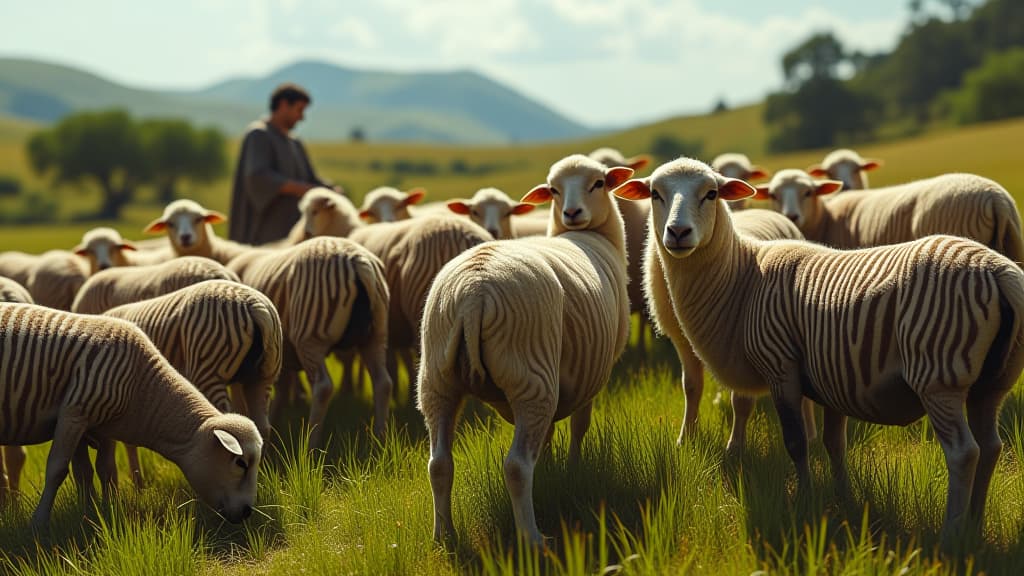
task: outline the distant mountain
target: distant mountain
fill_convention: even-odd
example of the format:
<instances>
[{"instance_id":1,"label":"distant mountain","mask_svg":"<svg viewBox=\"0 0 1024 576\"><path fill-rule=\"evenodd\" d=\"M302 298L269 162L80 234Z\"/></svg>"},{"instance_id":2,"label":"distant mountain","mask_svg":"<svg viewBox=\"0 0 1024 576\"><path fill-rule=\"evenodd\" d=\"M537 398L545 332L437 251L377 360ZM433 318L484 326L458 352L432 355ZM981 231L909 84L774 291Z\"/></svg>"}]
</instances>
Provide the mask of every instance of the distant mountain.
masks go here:
<instances>
[{"instance_id":1,"label":"distant mountain","mask_svg":"<svg viewBox=\"0 0 1024 576\"><path fill-rule=\"evenodd\" d=\"M72 67L32 60L0 58L0 114L40 122L52 122L71 112L86 109L121 107L140 117L184 117L197 124L218 126L228 134L239 134L250 121L264 114L271 90L281 82L290 81L306 86L314 99L305 122L299 125L298 134L305 139L344 140L358 126L370 140L394 140L478 144L496 144L566 139L589 135L592 131L508 87L472 71L409 73L359 70L311 61L294 63L260 78L236 78L196 91L161 91L130 88Z\"/></svg>"}]
</instances>

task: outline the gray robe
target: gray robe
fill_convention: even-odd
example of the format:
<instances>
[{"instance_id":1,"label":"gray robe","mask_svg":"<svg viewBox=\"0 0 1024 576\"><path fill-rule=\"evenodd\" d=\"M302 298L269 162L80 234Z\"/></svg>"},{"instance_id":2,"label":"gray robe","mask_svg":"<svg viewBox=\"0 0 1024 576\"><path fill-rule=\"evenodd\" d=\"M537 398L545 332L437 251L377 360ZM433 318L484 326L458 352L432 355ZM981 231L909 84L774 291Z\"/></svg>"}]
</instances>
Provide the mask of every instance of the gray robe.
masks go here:
<instances>
[{"instance_id":1,"label":"gray robe","mask_svg":"<svg viewBox=\"0 0 1024 576\"><path fill-rule=\"evenodd\" d=\"M263 120L251 123L244 137L233 184L229 221L229 239L239 242L257 245L284 238L299 219L298 203L299 197L281 193L280 188L287 180L294 180L324 186L328 185L316 176L305 150L300 141L285 134Z\"/></svg>"}]
</instances>

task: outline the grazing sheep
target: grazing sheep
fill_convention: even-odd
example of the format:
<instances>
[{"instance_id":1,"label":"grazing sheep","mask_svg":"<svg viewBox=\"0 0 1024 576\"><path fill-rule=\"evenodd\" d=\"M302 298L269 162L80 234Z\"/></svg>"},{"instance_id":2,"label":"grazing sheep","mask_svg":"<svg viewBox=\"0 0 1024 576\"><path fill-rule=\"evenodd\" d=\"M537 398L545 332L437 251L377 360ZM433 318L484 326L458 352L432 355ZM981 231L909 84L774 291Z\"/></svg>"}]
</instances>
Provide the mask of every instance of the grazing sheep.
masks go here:
<instances>
[{"instance_id":1,"label":"grazing sheep","mask_svg":"<svg viewBox=\"0 0 1024 576\"><path fill-rule=\"evenodd\" d=\"M696 431L700 401L704 386L704 366L684 334L680 322L673 309L669 286L659 254L656 242L649 242L645 248L644 261L644 293L656 331L668 337L675 349L682 368L682 386L685 398L684 414L677 443L681 445L686 436ZM733 213L733 224L738 234L761 240L795 239L802 240L803 236L792 222L780 214L769 210L751 209ZM733 423L726 450L732 453L741 453L745 447L746 435L746 426L754 404L753 395L739 393L733 389L731 396L733 412ZM805 400L803 410L809 440L816 436L816 428L813 401Z\"/></svg>"},{"instance_id":2,"label":"grazing sheep","mask_svg":"<svg viewBox=\"0 0 1024 576\"><path fill-rule=\"evenodd\" d=\"M394 222L411 218L409 207L422 201L426 193L422 188L414 188L406 192L401 191L391 187L378 187L368 193L364 198L359 216L369 223Z\"/></svg>"},{"instance_id":3,"label":"grazing sheep","mask_svg":"<svg viewBox=\"0 0 1024 576\"><path fill-rule=\"evenodd\" d=\"M509 239L515 237L512 222L512 216L526 214L534 210L535 206L530 204L515 202L504 192L496 188L484 188L477 191L470 200L452 200L447 203L448 209L457 214L469 216L471 220L489 232L494 239ZM547 218L542 221L546 228Z\"/></svg>"},{"instance_id":4,"label":"grazing sheep","mask_svg":"<svg viewBox=\"0 0 1024 576\"><path fill-rule=\"evenodd\" d=\"M522 200L537 204L553 200L550 216L551 236L484 243L455 258L439 272L428 295L422 327L423 356L418 376L418 408L423 413L430 436L429 472L433 496L435 541L455 536L451 510L451 492L454 475L452 449L456 421L465 396L473 395L492 405L500 415L515 426L514 440L504 464L506 484L511 498L517 530L539 545L542 540L533 509L533 471L542 447L552 434L554 422L572 414L570 459L578 459L582 438L589 426L593 398L606 383L612 367L627 343L629 327L624 224L608 191L629 177L633 169L622 167L611 168L580 154L557 161L551 168L546 183L533 188Z\"/></svg>"},{"instance_id":5,"label":"grazing sheep","mask_svg":"<svg viewBox=\"0 0 1024 576\"><path fill-rule=\"evenodd\" d=\"M379 438L385 431L392 381L385 368L385 354L388 337L388 307L391 299L380 260L365 248L347 239L322 237L309 240L292 247L278 250L258 249L251 251L229 265L249 285L264 293L277 308L285 336L281 382L293 381L296 370L304 370L311 385L313 396L309 422L312 428L310 446L322 447L324 417L335 387L324 363L328 353L357 348L369 373L374 390L375 415L374 430ZM283 387L278 387L279 395L284 393Z\"/></svg>"},{"instance_id":6,"label":"grazing sheep","mask_svg":"<svg viewBox=\"0 0 1024 576\"><path fill-rule=\"evenodd\" d=\"M861 190L869 188L867 172L882 166L883 162L879 159L867 159L860 157L858 153L850 149L837 149L828 154L822 163L809 166L807 171L811 176L843 181L843 190Z\"/></svg>"},{"instance_id":7,"label":"grazing sheep","mask_svg":"<svg viewBox=\"0 0 1024 576\"><path fill-rule=\"evenodd\" d=\"M799 406L805 395L824 407L824 442L839 489L847 490L845 420L849 416L876 423L906 425L926 414L946 456L949 480L943 540L948 544L966 523L981 520L987 493L1001 445L996 425L1000 404L1024 368L1024 274L1016 263L974 241L940 234L901 244L845 252L804 242L755 240L737 235L724 201L750 196L757 190L741 180L724 178L699 161L682 158L659 167L649 178L629 180L613 192L629 199L651 199L656 244L668 281L674 310L697 354L725 384L737 390L770 391L779 416L786 448L797 467L800 491L810 490L806 440Z\"/></svg>"},{"instance_id":8,"label":"grazing sheep","mask_svg":"<svg viewBox=\"0 0 1024 576\"><path fill-rule=\"evenodd\" d=\"M181 257L161 264L145 266L114 268L98 272L87 280L78 292L71 307L72 312L88 314L100 314L116 306L143 300L166 294L193 284L207 280L227 280L238 281L237 275L215 261L200 257Z\"/></svg>"},{"instance_id":9,"label":"grazing sheep","mask_svg":"<svg viewBox=\"0 0 1024 576\"><path fill-rule=\"evenodd\" d=\"M104 444L109 440L126 440L154 450L178 465L203 502L217 509L228 521L239 522L252 513L263 441L254 423L245 416L222 414L172 367L140 329L124 320L68 313L25 304L0 304L0 350L4 350L5 366L14 367L0 372L0 444L28 445L53 440L47 460L44 489L32 519L33 528L46 528L57 491L66 477L71 459L80 493L88 502L92 497L92 469L84 440L88 436ZM100 477L106 487L110 480Z\"/></svg>"},{"instance_id":10,"label":"grazing sheep","mask_svg":"<svg viewBox=\"0 0 1024 576\"><path fill-rule=\"evenodd\" d=\"M172 248L176 256L199 256L209 258L225 264L251 247L229 240L217 237L211 225L226 221L226 216L216 211L208 210L196 202L188 199L178 199L167 205L161 217L153 221L144 229L145 233L153 234L166 232Z\"/></svg>"},{"instance_id":11,"label":"grazing sheep","mask_svg":"<svg viewBox=\"0 0 1024 576\"><path fill-rule=\"evenodd\" d=\"M125 252L137 250L133 244L125 241L115 229L107 227L98 227L87 231L83 236L81 243L71 250L76 254L86 259L89 264L89 275L116 266L127 266L132 264Z\"/></svg>"},{"instance_id":12,"label":"grazing sheep","mask_svg":"<svg viewBox=\"0 0 1024 576\"><path fill-rule=\"evenodd\" d=\"M411 380L415 370L411 350L419 346L420 327L428 292L436 275L448 261L472 247L492 239L491 235L477 225L463 218L448 215L396 222L373 224L353 231L350 238L368 249L382 261L391 295L390 309L388 315L388 368L393 380L397 381L397 355L401 355Z\"/></svg>"},{"instance_id":13,"label":"grazing sheep","mask_svg":"<svg viewBox=\"0 0 1024 576\"><path fill-rule=\"evenodd\" d=\"M1004 188L992 180L971 174L948 174L891 187L842 193L825 202L821 197L841 189L840 181L814 179L801 170L787 169L776 174L768 185L759 185L757 197L772 200L774 207L796 223L807 239L840 249L857 248L899 243L934 234L949 234L973 239L990 247L1019 263L1024 261L1024 242L1020 217L1014 200Z\"/></svg>"},{"instance_id":14,"label":"grazing sheep","mask_svg":"<svg viewBox=\"0 0 1024 576\"><path fill-rule=\"evenodd\" d=\"M753 164L746 155L739 153L724 153L715 157L711 163L713 169L724 176L731 178L737 178L750 182L754 180L766 178L771 175L770 171L760 166ZM740 211L747 208L747 199L730 203L730 208L735 211Z\"/></svg>"},{"instance_id":15,"label":"grazing sheep","mask_svg":"<svg viewBox=\"0 0 1024 576\"><path fill-rule=\"evenodd\" d=\"M6 501L9 494L15 494L19 492L20 484L20 475L27 457L24 447L20 446L0 446L0 485L0 506ZM0 276L0 302L9 303L19 303L32 304L33 300L26 288L13 280Z\"/></svg>"},{"instance_id":16,"label":"grazing sheep","mask_svg":"<svg viewBox=\"0 0 1024 576\"><path fill-rule=\"evenodd\" d=\"M238 412L251 418L264 438L270 435L267 404L271 386L277 381L281 367L282 329L276 309L267 297L253 288L232 281L212 280L192 285L159 297L119 306L106 311L105 315L130 321L142 329L172 365L222 412ZM136 485L141 487L142 479L135 447L128 444L128 460ZM228 396L228 385L237 383L235 399L239 406L233 406Z\"/></svg>"}]
</instances>

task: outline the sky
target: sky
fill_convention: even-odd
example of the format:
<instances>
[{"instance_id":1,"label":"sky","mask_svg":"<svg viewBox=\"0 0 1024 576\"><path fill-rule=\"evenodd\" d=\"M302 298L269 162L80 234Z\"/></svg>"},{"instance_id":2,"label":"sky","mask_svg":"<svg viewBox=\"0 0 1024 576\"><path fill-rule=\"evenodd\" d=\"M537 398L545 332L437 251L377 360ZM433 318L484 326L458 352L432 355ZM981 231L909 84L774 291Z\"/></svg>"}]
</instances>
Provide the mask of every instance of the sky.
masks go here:
<instances>
[{"instance_id":1,"label":"sky","mask_svg":"<svg viewBox=\"0 0 1024 576\"><path fill-rule=\"evenodd\" d=\"M908 21L907 2L900 0L367 0L177 0L173 2L128 0L33 0L29 2L4 2L0 57L30 57L74 66L136 88L197 89L228 78L262 75L297 60L315 59L357 68L418 71L472 69L489 76L579 122L592 127L626 126L677 115L708 112L720 98L730 105L754 102L782 86L781 58L784 53L817 31L833 31L846 48L873 52L893 49Z\"/></svg>"}]
</instances>

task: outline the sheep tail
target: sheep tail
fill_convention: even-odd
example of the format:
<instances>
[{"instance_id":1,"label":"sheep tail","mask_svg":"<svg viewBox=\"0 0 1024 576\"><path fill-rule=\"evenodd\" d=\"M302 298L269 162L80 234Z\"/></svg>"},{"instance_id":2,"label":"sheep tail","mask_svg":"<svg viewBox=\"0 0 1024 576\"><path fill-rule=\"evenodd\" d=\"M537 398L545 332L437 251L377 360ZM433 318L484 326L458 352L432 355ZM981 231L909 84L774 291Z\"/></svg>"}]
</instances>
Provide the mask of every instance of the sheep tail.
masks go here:
<instances>
[{"instance_id":1,"label":"sheep tail","mask_svg":"<svg viewBox=\"0 0 1024 576\"><path fill-rule=\"evenodd\" d=\"M1002 194L993 206L994 215L996 226L993 248L1002 253L1019 266L1024 268L1024 232L1021 227L1021 220L1013 199L1007 194Z\"/></svg>"}]
</instances>

